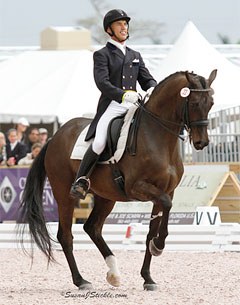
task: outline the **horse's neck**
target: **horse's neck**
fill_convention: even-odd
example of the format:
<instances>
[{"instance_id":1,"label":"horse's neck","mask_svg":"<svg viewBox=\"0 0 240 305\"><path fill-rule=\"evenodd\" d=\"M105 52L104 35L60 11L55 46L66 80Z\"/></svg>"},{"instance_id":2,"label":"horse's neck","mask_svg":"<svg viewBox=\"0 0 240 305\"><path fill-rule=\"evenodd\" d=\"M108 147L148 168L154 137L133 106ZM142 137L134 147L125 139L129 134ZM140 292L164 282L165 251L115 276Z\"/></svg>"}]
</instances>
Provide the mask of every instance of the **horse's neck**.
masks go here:
<instances>
[{"instance_id":1,"label":"horse's neck","mask_svg":"<svg viewBox=\"0 0 240 305\"><path fill-rule=\"evenodd\" d=\"M150 98L146 105L146 107L147 111L151 112L160 122L172 122L173 124L167 126L170 126L170 128L178 129L179 125L181 124L182 118L182 110L183 104L180 98L178 91L176 93L170 92L167 94L163 92L153 96L154 97Z\"/></svg>"},{"instance_id":2,"label":"horse's neck","mask_svg":"<svg viewBox=\"0 0 240 305\"><path fill-rule=\"evenodd\" d=\"M150 113L143 112L141 116L140 125L141 132L138 134L140 138L146 145L145 146L147 150L153 145L157 151L167 150L171 151L175 150L178 142L178 136L180 132L180 126L174 125L168 122L164 121L156 116L153 117Z\"/></svg>"},{"instance_id":3,"label":"horse's neck","mask_svg":"<svg viewBox=\"0 0 240 305\"><path fill-rule=\"evenodd\" d=\"M148 114L143 115L144 126L149 130L149 133L156 143L160 145L163 143L171 149L176 149L178 142L178 136L181 130L182 117L182 110L183 104L179 93L181 89L182 84L179 85L179 82L175 82L170 86L165 86L162 88L157 88L158 91L149 99L145 106L148 112L154 115L154 118Z\"/></svg>"},{"instance_id":4,"label":"horse's neck","mask_svg":"<svg viewBox=\"0 0 240 305\"><path fill-rule=\"evenodd\" d=\"M184 77L179 73L173 80L169 79L158 88L156 93L152 95L146 105L146 109L147 109L163 120L167 120L174 121L177 123L181 123L181 114L182 104L180 94L180 90L184 87L186 82Z\"/></svg>"},{"instance_id":5,"label":"horse's neck","mask_svg":"<svg viewBox=\"0 0 240 305\"><path fill-rule=\"evenodd\" d=\"M174 119L174 120L178 119L176 118L177 110L177 97L173 96L174 97L169 96L165 96L161 97L160 95L158 96L156 96L152 97L146 105L146 109L148 110L156 116L163 119L168 120Z\"/></svg>"}]
</instances>

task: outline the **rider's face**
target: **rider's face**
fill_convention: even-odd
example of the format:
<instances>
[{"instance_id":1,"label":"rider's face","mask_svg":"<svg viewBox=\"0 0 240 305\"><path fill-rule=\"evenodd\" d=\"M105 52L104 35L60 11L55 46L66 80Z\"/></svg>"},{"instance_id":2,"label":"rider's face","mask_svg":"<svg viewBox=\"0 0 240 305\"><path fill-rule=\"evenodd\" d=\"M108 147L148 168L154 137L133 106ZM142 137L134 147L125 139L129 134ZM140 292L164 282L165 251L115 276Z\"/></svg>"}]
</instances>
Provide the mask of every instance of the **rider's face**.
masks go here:
<instances>
[{"instance_id":1,"label":"rider's face","mask_svg":"<svg viewBox=\"0 0 240 305\"><path fill-rule=\"evenodd\" d=\"M128 36L128 24L126 20L120 20L113 22L111 25L111 27L115 35L113 36L112 37L113 40L123 43L127 38ZM111 29L109 27L108 29L108 33L111 33Z\"/></svg>"}]
</instances>

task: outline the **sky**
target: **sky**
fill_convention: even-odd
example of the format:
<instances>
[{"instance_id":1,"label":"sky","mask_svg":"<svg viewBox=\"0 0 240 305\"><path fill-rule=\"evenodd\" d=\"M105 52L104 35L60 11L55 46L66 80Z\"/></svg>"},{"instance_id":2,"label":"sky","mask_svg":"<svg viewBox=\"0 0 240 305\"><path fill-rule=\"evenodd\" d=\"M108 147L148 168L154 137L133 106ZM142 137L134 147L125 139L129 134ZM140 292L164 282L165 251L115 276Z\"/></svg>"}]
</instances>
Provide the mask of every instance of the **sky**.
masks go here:
<instances>
[{"instance_id":1,"label":"sky","mask_svg":"<svg viewBox=\"0 0 240 305\"><path fill-rule=\"evenodd\" d=\"M132 23L136 20L151 20L160 22L164 24L161 30L162 34L160 37L163 44L173 44L183 29L187 21L191 20L208 41L214 44L221 43L218 37L219 33L229 38L232 44L240 40L240 0L203 0L199 1L189 0L149 0L145 1L141 0L103 0L109 9L120 8L126 11L132 18ZM94 10L91 4L90 0L0 0L0 46L35 46L39 45L40 32L44 29L50 26L73 26L77 25L77 20L89 17L94 14Z\"/></svg>"}]
</instances>

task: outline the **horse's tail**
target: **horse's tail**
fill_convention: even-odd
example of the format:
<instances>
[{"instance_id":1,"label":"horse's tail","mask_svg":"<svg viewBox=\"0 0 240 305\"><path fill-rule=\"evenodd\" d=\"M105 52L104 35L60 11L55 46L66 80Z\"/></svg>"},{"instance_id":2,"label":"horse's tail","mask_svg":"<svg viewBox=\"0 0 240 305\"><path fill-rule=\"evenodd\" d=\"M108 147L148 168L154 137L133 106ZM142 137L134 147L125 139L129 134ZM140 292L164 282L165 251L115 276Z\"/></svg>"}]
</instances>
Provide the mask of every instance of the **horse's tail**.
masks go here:
<instances>
[{"instance_id":1,"label":"horse's tail","mask_svg":"<svg viewBox=\"0 0 240 305\"><path fill-rule=\"evenodd\" d=\"M49 142L49 140L41 150L39 154L34 161L30 169L26 180L26 184L24 189L20 207L20 214L18 220L18 232L20 236L22 245L23 245L23 239L26 226L25 224L28 222L31 241L36 243L38 247L47 257L49 261L54 261L52 251L51 238L48 232L44 216L43 205L42 198L44 185L46 177L46 172L44 164L44 160ZM33 243L31 256L33 257Z\"/></svg>"}]
</instances>

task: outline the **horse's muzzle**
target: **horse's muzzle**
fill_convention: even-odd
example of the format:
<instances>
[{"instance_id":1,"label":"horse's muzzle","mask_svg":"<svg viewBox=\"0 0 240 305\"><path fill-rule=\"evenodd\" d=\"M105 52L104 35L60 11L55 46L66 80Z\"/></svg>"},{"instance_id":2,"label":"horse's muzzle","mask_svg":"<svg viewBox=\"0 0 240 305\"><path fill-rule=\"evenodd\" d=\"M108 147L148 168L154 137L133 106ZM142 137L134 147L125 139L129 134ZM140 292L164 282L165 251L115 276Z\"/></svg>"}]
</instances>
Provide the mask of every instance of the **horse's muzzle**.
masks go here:
<instances>
[{"instance_id":1,"label":"horse's muzzle","mask_svg":"<svg viewBox=\"0 0 240 305\"><path fill-rule=\"evenodd\" d=\"M209 143L208 139L207 141L199 141L193 142L193 144L196 150L201 150L209 144Z\"/></svg>"}]
</instances>

